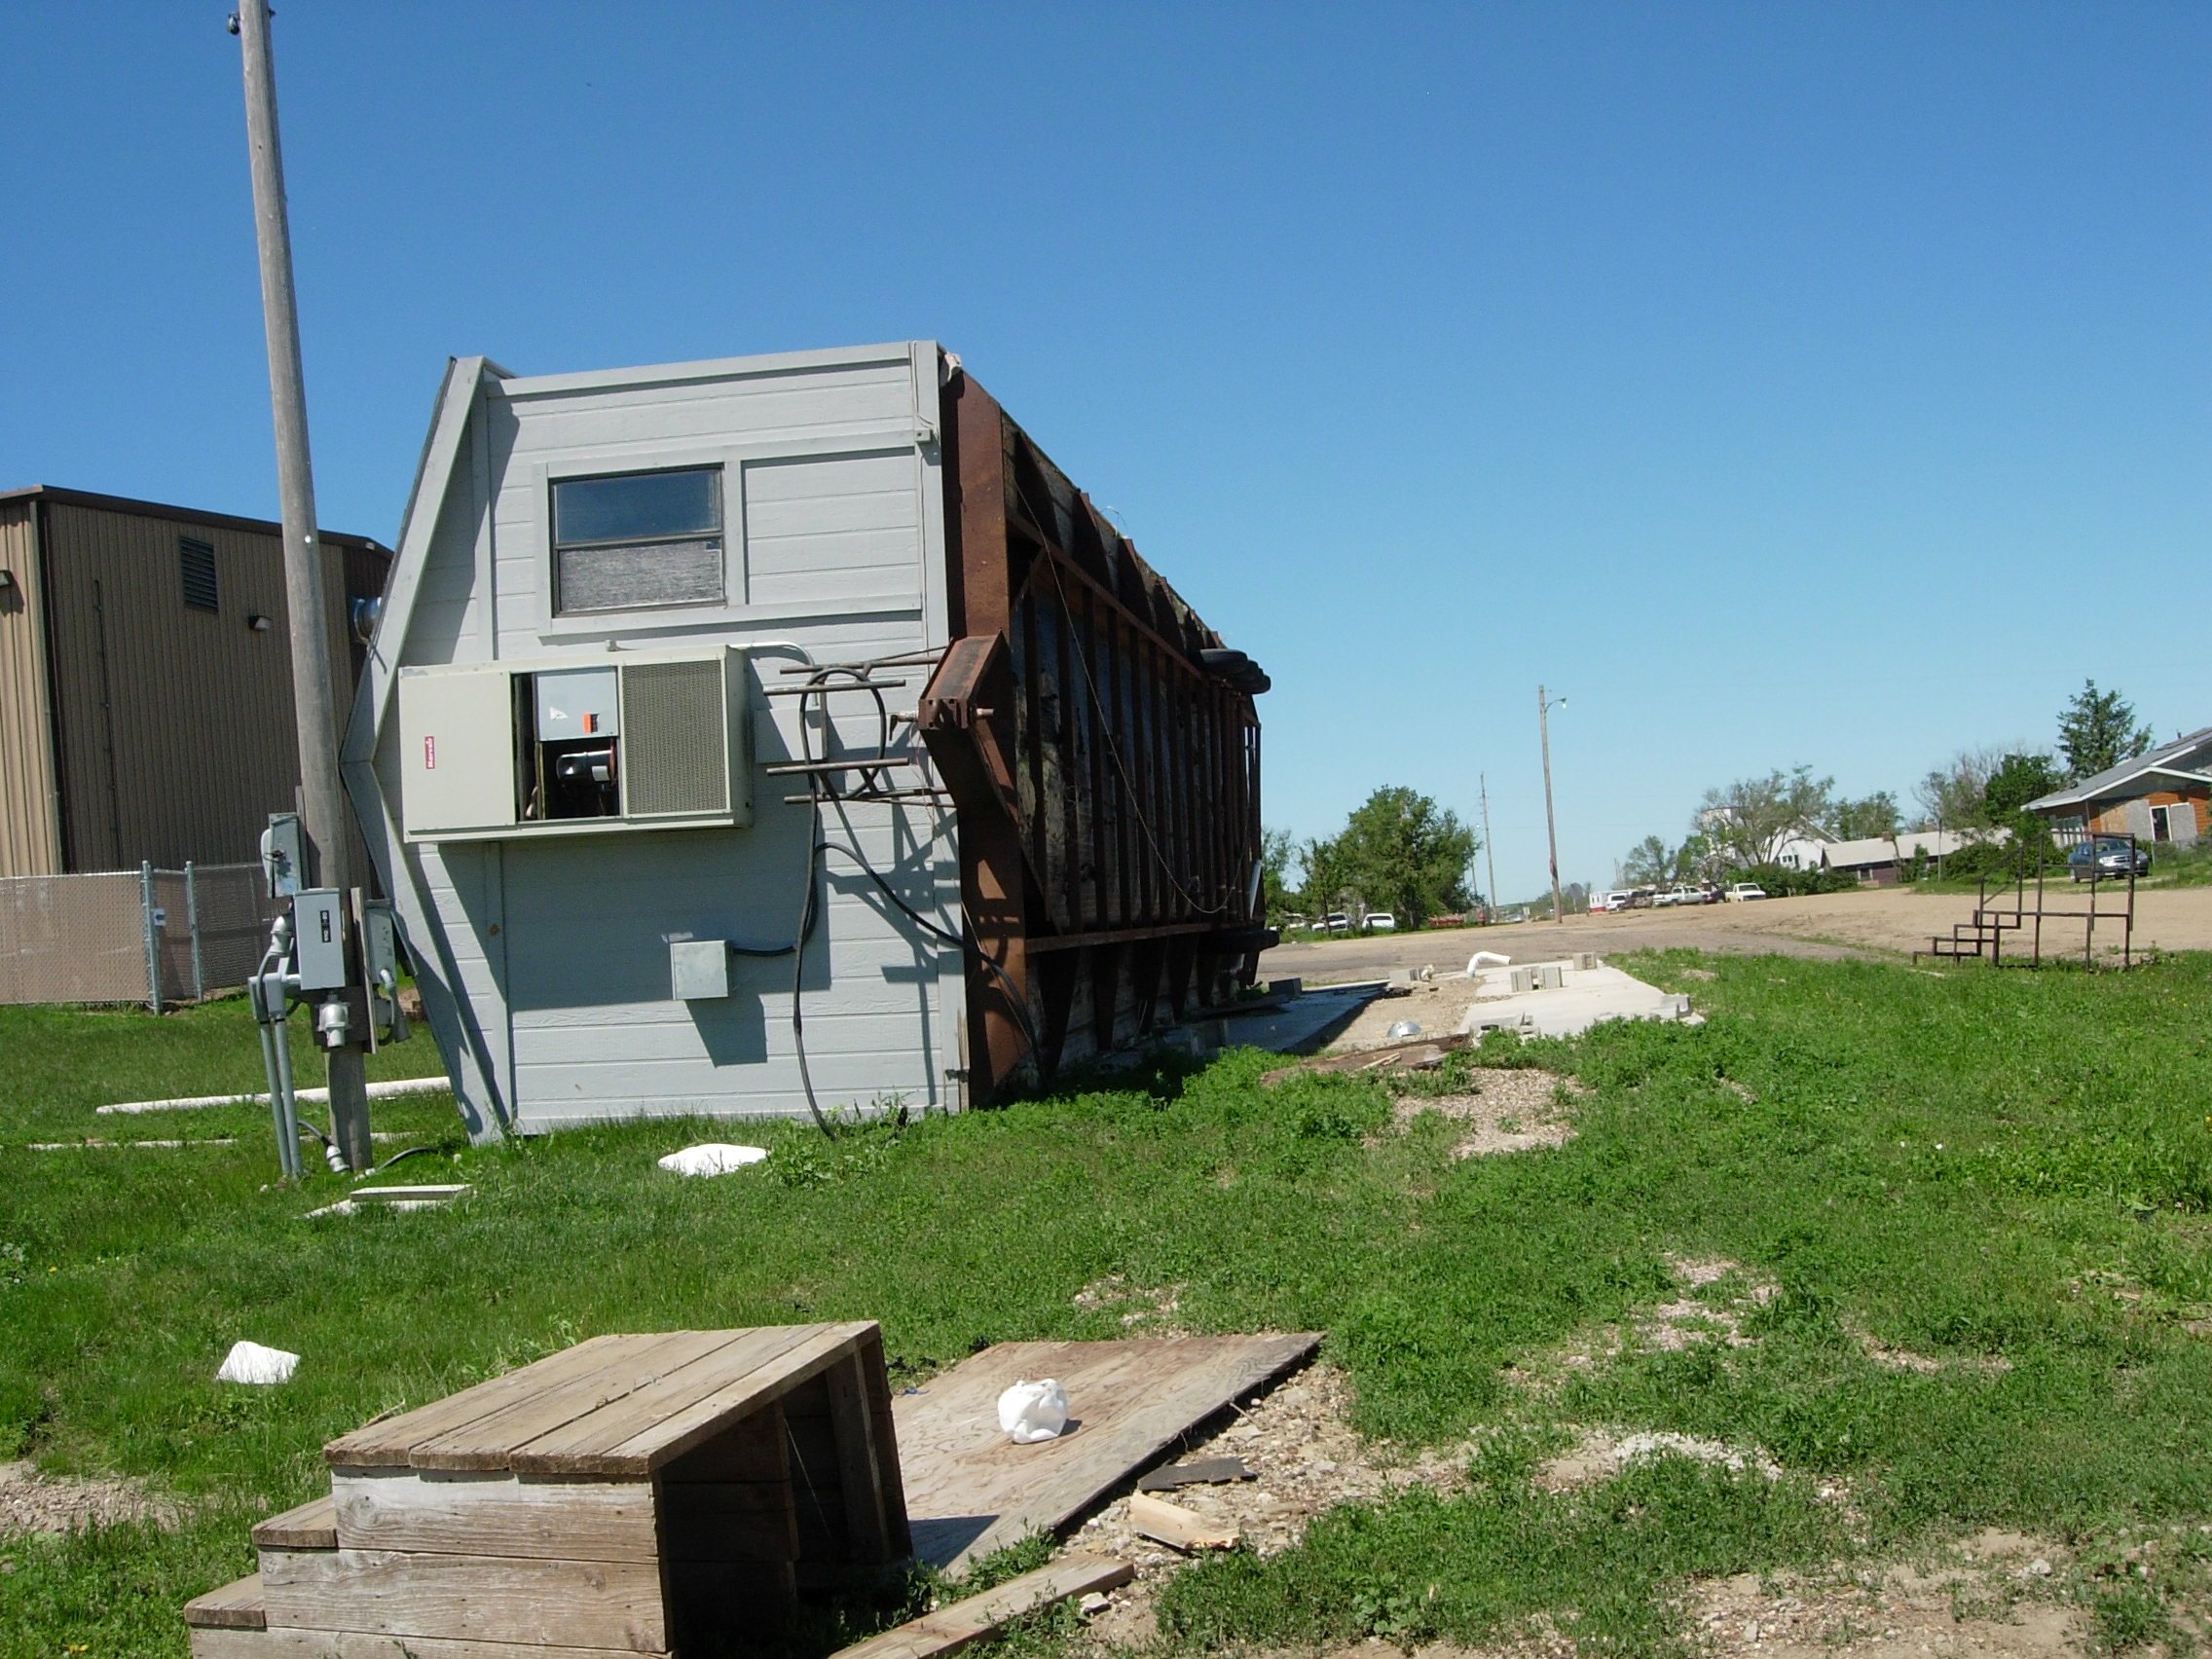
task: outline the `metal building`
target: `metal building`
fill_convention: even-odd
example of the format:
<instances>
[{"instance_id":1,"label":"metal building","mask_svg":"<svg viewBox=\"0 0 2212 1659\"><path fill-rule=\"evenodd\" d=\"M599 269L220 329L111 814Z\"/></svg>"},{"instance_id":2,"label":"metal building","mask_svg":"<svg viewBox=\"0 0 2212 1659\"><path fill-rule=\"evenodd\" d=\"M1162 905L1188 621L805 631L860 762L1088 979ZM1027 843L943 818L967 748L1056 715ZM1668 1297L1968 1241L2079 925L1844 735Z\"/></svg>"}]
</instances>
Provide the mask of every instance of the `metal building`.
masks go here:
<instances>
[{"instance_id":1,"label":"metal building","mask_svg":"<svg viewBox=\"0 0 2212 1659\"><path fill-rule=\"evenodd\" d=\"M252 861L269 813L292 806L298 779L279 526L274 523L45 486L0 493L0 877ZM369 538L323 532L331 660L352 679L365 655L349 623L350 605L379 596L391 554Z\"/></svg>"},{"instance_id":2,"label":"metal building","mask_svg":"<svg viewBox=\"0 0 2212 1659\"><path fill-rule=\"evenodd\" d=\"M345 775L374 859L405 920L428 1016L473 1133L649 1114L786 1115L899 1101L915 1108L986 1100L1248 985L1259 948L1258 668L1224 645L935 343L911 343L524 379L475 357L449 366L346 746Z\"/></svg>"}]
</instances>

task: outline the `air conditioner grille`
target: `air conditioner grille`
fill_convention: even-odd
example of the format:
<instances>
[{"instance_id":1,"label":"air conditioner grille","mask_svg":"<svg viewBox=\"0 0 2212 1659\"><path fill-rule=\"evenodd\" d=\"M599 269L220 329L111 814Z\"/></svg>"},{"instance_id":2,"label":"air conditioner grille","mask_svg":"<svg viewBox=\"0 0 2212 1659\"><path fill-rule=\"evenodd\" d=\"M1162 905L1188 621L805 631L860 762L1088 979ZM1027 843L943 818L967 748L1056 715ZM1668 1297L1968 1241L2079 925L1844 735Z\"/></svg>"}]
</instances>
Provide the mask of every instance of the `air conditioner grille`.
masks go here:
<instances>
[{"instance_id":1,"label":"air conditioner grille","mask_svg":"<svg viewBox=\"0 0 2212 1659\"><path fill-rule=\"evenodd\" d=\"M627 816L632 818L727 811L729 802L726 752L728 715L721 661L712 660L623 665L623 765Z\"/></svg>"}]
</instances>

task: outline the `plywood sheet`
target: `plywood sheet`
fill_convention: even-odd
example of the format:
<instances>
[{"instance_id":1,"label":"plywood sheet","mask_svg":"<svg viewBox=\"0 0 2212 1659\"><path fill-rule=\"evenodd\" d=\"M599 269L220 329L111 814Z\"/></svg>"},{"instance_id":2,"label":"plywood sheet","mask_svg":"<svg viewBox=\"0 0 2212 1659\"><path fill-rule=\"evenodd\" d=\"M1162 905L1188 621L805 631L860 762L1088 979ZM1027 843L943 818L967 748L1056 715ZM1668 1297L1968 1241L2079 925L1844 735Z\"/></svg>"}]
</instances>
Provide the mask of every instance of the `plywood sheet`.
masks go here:
<instances>
[{"instance_id":1,"label":"plywood sheet","mask_svg":"<svg viewBox=\"0 0 2212 1659\"><path fill-rule=\"evenodd\" d=\"M952 1568L1039 1530L1058 1531L1139 1472L1198 1424L1309 1359L1321 1340L1317 1333L1096 1342L999 1344L894 1401L899 1456L916 1557ZM1057 1377L1070 1397L1071 1428L1056 1440L1016 1446L997 1426L996 1397L1015 1381Z\"/></svg>"}]
</instances>

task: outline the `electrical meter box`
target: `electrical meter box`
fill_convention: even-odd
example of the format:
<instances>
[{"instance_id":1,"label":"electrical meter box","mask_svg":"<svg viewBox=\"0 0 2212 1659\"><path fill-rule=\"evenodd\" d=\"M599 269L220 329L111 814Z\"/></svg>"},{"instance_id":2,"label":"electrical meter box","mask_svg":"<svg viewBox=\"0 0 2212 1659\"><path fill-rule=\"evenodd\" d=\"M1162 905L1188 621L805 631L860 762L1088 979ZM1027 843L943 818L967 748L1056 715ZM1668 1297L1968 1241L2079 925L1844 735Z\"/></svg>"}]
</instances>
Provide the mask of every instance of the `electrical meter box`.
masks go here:
<instances>
[{"instance_id":1,"label":"electrical meter box","mask_svg":"<svg viewBox=\"0 0 2212 1659\"><path fill-rule=\"evenodd\" d=\"M710 651L623 652L615 662L561 659L402 669L398 679L402 771L401 817L408 841L520 837L644 829L748 826L752 818L749 698L745 651L719 646Z\"/></svg>"},{"instance_id":2,"label":"electrical meter box","mask_svg":"<svg viewBox=\"0 0 2212 1659\"><path fill-rule=\"evenodd\" d=\"M342 894L336 889L309 889L296 894L293 906L295 959L302 992L345 988L349 979Z\"/></svg>"}]
</instances>

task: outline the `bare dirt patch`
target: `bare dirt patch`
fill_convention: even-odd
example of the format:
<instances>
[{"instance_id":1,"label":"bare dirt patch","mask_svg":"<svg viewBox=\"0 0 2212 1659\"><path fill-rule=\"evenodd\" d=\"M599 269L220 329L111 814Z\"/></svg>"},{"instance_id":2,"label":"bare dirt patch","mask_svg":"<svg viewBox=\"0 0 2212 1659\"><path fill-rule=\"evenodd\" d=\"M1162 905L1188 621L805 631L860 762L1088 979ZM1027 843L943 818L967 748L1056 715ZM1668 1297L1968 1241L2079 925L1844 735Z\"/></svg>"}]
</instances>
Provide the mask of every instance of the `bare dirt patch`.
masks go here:
<instances>
[{"instance_id":1,"label":"bare dirt patch","mask_svg":"<svg viewBox=\"0 0 2212 1659\"><path fill-rule=\"evenodd\" d=\"M1265 1555L1294 1546L1312 1518L1344 1501L1382 1501L1417 1484L1448 1491L1461 1485L1474 1442L1403 1456L1386 1444L1365 1441L1348 1423L1353 1393L1343 1372L1318 1363L1237 1413L1235 1420L1185 1454L1187 1459L1237 1456L1256 1476L1252 1481L1182 1489L1159 1494L1214 1522L1239 1529L1244 1542ZM1117 1645L1148 1641L1156 1634L1151 1602L1159 1584L1188 1558L1133 1531L1126 1498L1119 1498L1085 1524L1070 1540L1070 1547L1114 1556L1137 1567L1137 1580L1118 1591L1089 1626L1094 1638Z\"/></svg>"},{"instance_id":2,"label":"bare dirt patch","mask_svg":"<svg viewBox=\"0 0 2212 1659\"><path fill-rule=\"evenodd\" d=\"M1129 1285L1121 1274L1108 1274L1082 1287L1071 1300L1074 1307L1088 1311L1118 1310L1122 1326L1156 1336L1186 1335L1172 1320L1178 1309L1183 1284L1153 1288Z\"/></svg>"},{"instance_id":3,"label":"bare dirt patch","mask_svg":"<svg viewBox=\"0 0 2212 1659\"><path fill-rule=\"evenodd\" d=\"M33 1531L69 1531L129 1521L152 1520L166 1524L174 1521L174 1507L133 1482L123 1480L85 1480L43 1475L28 1461L0 1463L0 1535Z\"/></svg>"},{"instance_id":4,"label":"bare dirt patch","mask_svg":"<svg viewBox=\"0 0 2212 1659\"><path fill-rule=\"evenodd\" d=\"M1698 1583L1684 1600L1683 1611L1707 1653L1790 1659L1847 1652L1876 1659L1921 1659L1921 1655L2035 1659L2084 1652L2089 1645L2087 1621L2079 1609L2057 1602L2055 1585L2067 1557L2057 1545L2014 1533L1989 1530L1930 1561L1812 1575L1747 1575Z\"/></svg>"},{"instance_id":5,"label":"bare dirt patch","mask_svg":"<svg viewBox=\"0 0 2212 1659\"><path fill-rule=\"evenodd\" d=\"M1547 1071L1530 1070L1481 1070L1471 1092L1424 1095L1411 1093L1398 1097L1393 1108L1394 1123L1402 1130L1423 1113L1436 1112L1461 1126L1460 1137L1451 1151L1455 1160L1565 1145L1574 1131L1562 1110L1562 1093L1581 1092L1579 1086Z\"/></svg>"},{"instance_id":6,"label":"bare dirt patch","mask_svg":"<svg viewBox=\"0 0 2212 1659\"><path fill-rule=\"evenodd\" d=\"M1755 1447L1742 1447L1679 1433L1646 1431L1617 1435L1602 1429L1585 1430L1573 1450L1546 1461L1537 1472L1537 1484L1547 1490L1560 1491L1604 1481L1637 1461L1674 1455L1737 1472L1753 1471L1770 1480L1779 1478L1783 1470L1772 1458Z\"/></svg>"},{"instance_id":7,"label":"bare dirt patch","mask_svg":"<svg viewBox=\"0 0 2212 1659\"><path fill-rule=\"evenodd\" d=\"M1554 1387L1570 1373L1591 1370L1632 1351L1677 1351L1712 1342L1732 1347L1750 1346L1757 1340L1742 1329L1750 1315L1772 1299L1778 1287L1726 1259L1669 1256L1669 1266L1684 1294L1671 1301L1635 1311L1627 1321L1583 1332L1554 1349L1530 1356L1505 1373L1510 1382L1539 1391Z\"/></svg>"}]
</instances>

